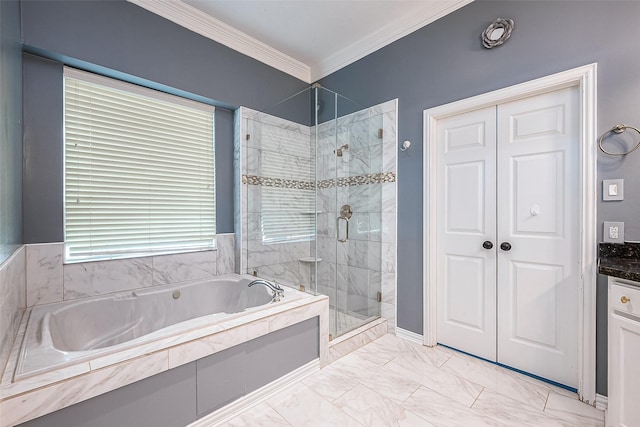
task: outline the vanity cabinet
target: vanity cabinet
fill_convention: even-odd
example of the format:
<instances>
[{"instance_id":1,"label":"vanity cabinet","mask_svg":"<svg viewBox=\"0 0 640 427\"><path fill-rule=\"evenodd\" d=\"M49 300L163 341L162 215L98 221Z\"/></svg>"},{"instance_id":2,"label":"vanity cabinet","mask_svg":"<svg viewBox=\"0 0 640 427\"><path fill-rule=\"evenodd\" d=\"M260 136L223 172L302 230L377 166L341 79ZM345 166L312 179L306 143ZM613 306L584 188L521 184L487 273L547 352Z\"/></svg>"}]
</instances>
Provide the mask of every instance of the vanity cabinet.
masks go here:
<instances>
[{"instance_id":1,"label":"vanity cabinet","mask_svg":"<svg viewBox=\"0 0 640 427\"><path fill-rule=\"evenodd\" d=\"M640 404L637 400L640 396L640 283L609 277L608 283L608 407L607 426L640 426Z\"/></svg>"}]
</instances>

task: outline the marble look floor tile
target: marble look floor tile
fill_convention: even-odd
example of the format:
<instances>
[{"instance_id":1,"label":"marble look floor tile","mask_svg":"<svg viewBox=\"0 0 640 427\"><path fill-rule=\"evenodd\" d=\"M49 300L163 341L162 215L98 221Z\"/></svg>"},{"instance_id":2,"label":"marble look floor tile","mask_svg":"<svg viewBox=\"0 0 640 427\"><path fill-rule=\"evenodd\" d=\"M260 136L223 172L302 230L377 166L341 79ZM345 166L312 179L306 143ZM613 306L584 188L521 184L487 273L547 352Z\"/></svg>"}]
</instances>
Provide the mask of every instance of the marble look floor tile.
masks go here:
<instances>
[{"instance_id":1,"label":"marble look floor tile","mask_svg":"<svg viewBox=\"0 0 640 427\"><path fill-rule=\"evenodd\" d=\"M254 427L258 425L274 427L290 427L291 425L271 407L265 402L254 407L234 418L228 421L217 424L215 426L234 427Z\"/></svg>"},{"instance_id":2,"label":"marble look floor tile","mask_svg":"<svg viewBox=\"0 0 640 427\"><path fill-rule=\"evenodd\" d=\"M574 400L579 400L579 395L575 392L566 389L550 384L545 384L550 390L552 394L553 393L561 395Z\"/></svg>"},{"instance_id":3,"label":"marble look floor tile","mask_svg":"<svg viewBox=\"0 0 640 427\"><path fill-rule=\"evenodd\" d=\"M336 406L316 393L304 384L299 383L285 390L268 400L268 405L272 407L280 416L293 426L316 427L327 427L331 426L342 427L348 427L350 426L359 427L363 425L361 424L341 410Z\"/></svg>"},{"instance_id":4,"label":"marble look floor tile","mask_svg":"<svg viewBox=\"0 0 640 427\"><path fill-rule=\"evenodd\" d=\"M582 426L604 426L604 412L580 401L554 392L549 395L545 409L545 412L569 422Z\"/></svg>"},{"instance_id":5,"label":"marble look floor tile","mask_svg":"<svg viewBox=\"0 0 640 427\"><path fill-rule=\"evenodd\" d=\"M428 348L391 335L386 335L322 369L270 399L268 403L279 415L271 425L269 415L243 413L231 426L291 425L295 427L344 425L381 426L462 426L466 427L495 426L576 427L603 426L603 413L578 401L575 394L492 364L443 347Z\"/></svg>"},{"instance_id":6,"label":"marble look floor tile","mask_svg":"<svg viewBox=\"0 0 640 427\"><path fill-rule=\"evenodd\" d=\"M514 376L506 369L470 356L462 354L457 354L452 356L449 360L442 365L442 369L468 379L473 382L538 409L543 410L550 390L543 385L520 379Z\"/></svg>"},{"instance_id":7,"label":"marble look floor tile","mask_svg":"<svg viewBox=\"0 0 640 427\"><path fill-rule=\"evenodd\" d=\"M509 398L503 395L485 388L473 405L473 410L496 419L508 425L528 427L530 426L561 427L566 425L562 420L552 415L546 414L538 409Z\"/></svg>"},{"instance_id":8,"label":"marble look floor tile","mask_svg":"<svg viewBox=\"0 0 640 427\"><path fill-rule=\"evenodd\" d=\"M468 408L436 392L424 387L420 387L401 405L405 408L439 427L457 426L472 426L476 427L485 426L514 426L511 424L505 424L480 412Z\"/></svg>"},{"instance_id":9,"label":"marble look floor tile","mask_svg":"<svg viewBox=\"0 0 640 427\"><path fill-rule=\"evenodd\" d=\"M395 359L385 366L385 369L403 376L419 383L424 386L441 394L467 407L471 407L478 396L483 389L483 387L464 378L438 368L413 357L414 355L410 354Z\"/></svg>"},{"instance_id":10,"label":"marble look floor tile","mask_svg":"<svg viewBox=\"0 0 640 427\"><path fill-rule=\"evenodd\" d=\"M340 397L360 384L353 378L339 373L333 370L330 366L317 372L302 380L302 383L306 385L321 396L332 401Z\"/></svg>"},{"instance_id":11,"label":"marble look floor tile","mask_svg":"<svg viewBox=\"0 0 640 427\"><path fill-rule=\"evenodd\" d=\"M362 385L359 385L338 399L333 403L338 407L365 426L378 427L404 426L427 427L433 425L425 420L414 414L399 404Z\"/></svg>"},{"instance_id":12,"label":"marble look floor tile","mask_svg":"<svg viewBox=\"0 0 640 427\"><path fill-rule=\"evenodd\" d=\"M384 369L380 369L380 366L365 359L354 353L351 353L333 364L330 367L338 373L354 379L364 385L399 403L402 402L421 386L418 383L395 373Z\"/></svg>"},{"instance_id":13,"label":"marble look floor tile","mask_svg":"<svg viewBox=\"0 0 640 427\"><path fill-rule=\"evenodd\" d=\"M408 341L391 334L387 334L367 346L362 348L361 351L372 354L376 358L382 359L386 358L390 360L396 357L410 354L415 358L431 365L438 367L442 366L452 355L452 351L441 346L431 347L427 347L420 344Z\"/></svg>"}]
</instances>

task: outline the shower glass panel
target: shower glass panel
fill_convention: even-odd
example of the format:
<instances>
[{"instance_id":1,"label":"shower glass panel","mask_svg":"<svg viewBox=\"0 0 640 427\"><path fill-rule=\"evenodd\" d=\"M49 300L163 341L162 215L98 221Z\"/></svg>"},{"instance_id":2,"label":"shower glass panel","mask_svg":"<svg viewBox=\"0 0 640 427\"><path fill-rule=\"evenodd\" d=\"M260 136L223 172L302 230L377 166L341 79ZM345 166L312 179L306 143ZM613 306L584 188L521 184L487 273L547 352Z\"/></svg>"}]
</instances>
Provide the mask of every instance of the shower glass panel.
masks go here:
<instances>
[{"instance_id":1,"label":"shower glass panel","mask_svg":"<svg viewBox=\"0 0 640 427\"><path fill-rule=\"evenodd\" d=\"M242 268L247 273L312 293L328 295L330 300L330 335L335 338L380 316L381 266L381 234L382 116L328 89L314 86L286 99L277 105L262 112L243 109L241 142L242 186Z\"/></svg>"}]
</instances>

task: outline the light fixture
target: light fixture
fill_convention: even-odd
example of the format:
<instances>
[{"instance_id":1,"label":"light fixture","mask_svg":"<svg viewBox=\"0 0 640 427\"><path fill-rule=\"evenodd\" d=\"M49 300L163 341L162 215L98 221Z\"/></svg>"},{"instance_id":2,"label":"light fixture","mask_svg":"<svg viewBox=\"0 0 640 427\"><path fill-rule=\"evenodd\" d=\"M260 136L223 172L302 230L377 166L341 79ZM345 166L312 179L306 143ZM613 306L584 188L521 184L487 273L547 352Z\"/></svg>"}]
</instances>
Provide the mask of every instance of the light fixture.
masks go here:
<instances>
[{"instance_id":1,"label":"light fixture","mask_svg":"<svg viewBox=\"0 0 640 427\"><path fill-rule=\"evenodd\" d=\"M514 21L510 19L497 18L484 30L481 36L483 47L490 49L504 44L509 38L514 27Z\"/></svg>"}]
</instances>

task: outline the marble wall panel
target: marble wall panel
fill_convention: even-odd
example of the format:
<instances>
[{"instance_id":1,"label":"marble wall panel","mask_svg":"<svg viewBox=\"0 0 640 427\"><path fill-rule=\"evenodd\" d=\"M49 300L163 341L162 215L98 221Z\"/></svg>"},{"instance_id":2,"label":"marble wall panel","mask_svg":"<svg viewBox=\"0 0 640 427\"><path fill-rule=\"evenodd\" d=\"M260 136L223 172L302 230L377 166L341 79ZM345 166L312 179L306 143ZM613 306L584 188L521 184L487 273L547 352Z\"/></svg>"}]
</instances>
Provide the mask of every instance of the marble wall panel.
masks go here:
<instances>
[{"instance_id":1,"label":"marble wall panel","mask_svg":"<svg viewBox=\"0 0 640 427\"><path fill-rule=\"evenodd\" d=\"M68 300L124 291L133 290L153 286L153 266L151 257L136 258L68 264L64 265L64 299Z\"/></svg>"},{"instance_id":2,"label":"marble wall panel","mask_svg":"<svg viewBox=\"0 0 640 427\"><path fill-rule=\"evenodd\" d=\"M0 265L0 374L4 369L8 358L10 354L13 342L18 332L21 320L26 308L26 275L25 271L26 259L26 252L24 246L18 249Z\"/></svg>"},{"instance_id":3,"label":"marble wall panel","mask_svg":"<svg viewBox=\"0 0 640 427\"><path fill-rule=\"evenodd\" d=\"M201 251L115 260L67 264L63 264L64 243L27 245L25 261L26 281L26 299L28 306L133 290L151 286L175 283L235 272L235 235L231 233L217 236L217 250Z\"/></svg>"},{"instance_id":4,"label":"marble wall panel","mask_svg":"<svg viewBox=\"0 0 640 427\"><path fill-rule=\"evenodd\" d=\"M217 275L222 275L231 274L236 272L235 263L235 237L234 233L227 233L225 234L219 234L216 236L217 250Z\"/></svg>"},{"instance_id":5,"label":"marble wall panel","mask_svg":"<svg viewBox=\"0 0 640 427\"><path fill-rule=\"evenodd\" d=\"M152 277L153 285L162 285L183 282L183 281L206 278L211 278L217 275L217 251L210 250L208 251L194 252L156 256L152 257Z\"/></svg>"},{"instance_id":6,"label":"marble wall panel","mask_svg":"<svg viewBox=\"0 0 640 427\"><path fill-rule=\"evenodd\" d=\"M27 306L57 302L63 301L63 267L64 243L53 243L51 244L35 244L26 246L26 275L27 297Z\"/></svg>"}]
</instances>

